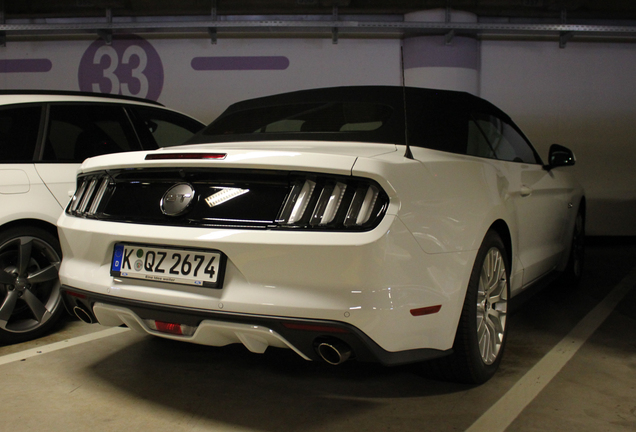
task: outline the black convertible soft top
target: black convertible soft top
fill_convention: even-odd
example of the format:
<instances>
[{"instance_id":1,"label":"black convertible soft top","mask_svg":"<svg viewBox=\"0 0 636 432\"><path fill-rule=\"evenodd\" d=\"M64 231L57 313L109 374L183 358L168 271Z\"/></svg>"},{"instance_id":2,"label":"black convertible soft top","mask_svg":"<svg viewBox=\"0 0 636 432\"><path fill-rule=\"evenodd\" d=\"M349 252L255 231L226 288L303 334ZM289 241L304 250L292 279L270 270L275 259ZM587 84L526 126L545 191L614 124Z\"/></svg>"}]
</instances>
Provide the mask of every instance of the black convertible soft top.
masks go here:
<instances>
[{"instance_id":1,"label":"black convertible soft top","mask_svg":"<svg viewBox=\"0 0 636 432\"><path fill-rule=\"evenodd\" d=\"M336 141L406 144L405 133L408 129L408 145L461 153L465 150L469 115L473 112L494 115L507 122L512 123L507 115L489 102L465 92L394 86L349 86L304 90L247 100L233 104L211 124L193 137L188 144L251 141L293 140Z\"/></svg>"}]
</instances>

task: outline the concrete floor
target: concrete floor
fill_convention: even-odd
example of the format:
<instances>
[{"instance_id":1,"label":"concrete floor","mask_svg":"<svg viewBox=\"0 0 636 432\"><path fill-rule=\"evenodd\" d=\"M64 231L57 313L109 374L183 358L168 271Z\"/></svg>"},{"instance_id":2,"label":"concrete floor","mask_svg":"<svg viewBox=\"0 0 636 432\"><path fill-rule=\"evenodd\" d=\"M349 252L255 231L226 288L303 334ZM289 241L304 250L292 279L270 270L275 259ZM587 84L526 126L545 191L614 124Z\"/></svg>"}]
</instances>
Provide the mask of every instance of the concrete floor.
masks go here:
<instances>
[{"instance_id":1,"label":"concrete floor","mask_svg":"<svg viewBox=\"0 0 636 432\"><path fill-rule=\"evenodd\" d=\"M598 241L589 246L584 280L579 290L567 292L554 286L515 300L507 349L499 372L490 382L476 388L428 379L418 365L391 368L353 362L336 367L304 361L289 350L270 349L263 355L251 354L242 345L219 348L191 345L145 336L123 329L120 333L103 337L105 328L67 319L54 334L28 343L0 347L0 431L287 431L560 431L636 431L636 242L607 243ZM616 293L616 286L625 295L615 304L605 304L607 293ZM589 330L588 320L596 316L599 326ZM552 367L562 360L564 368ZM569 349L572 359L563 360ZM81 342L80 335L92 340Z\"/></svg>"}]
</instances>

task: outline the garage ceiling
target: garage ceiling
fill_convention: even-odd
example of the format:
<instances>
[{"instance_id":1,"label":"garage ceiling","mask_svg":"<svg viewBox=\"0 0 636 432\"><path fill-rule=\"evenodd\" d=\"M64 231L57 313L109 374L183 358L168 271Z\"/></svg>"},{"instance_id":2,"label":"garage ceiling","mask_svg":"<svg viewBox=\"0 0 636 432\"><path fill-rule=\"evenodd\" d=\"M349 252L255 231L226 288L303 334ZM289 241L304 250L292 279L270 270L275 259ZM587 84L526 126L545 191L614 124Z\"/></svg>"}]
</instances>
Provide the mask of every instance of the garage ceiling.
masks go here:
<instances>
[{"instance_id":1,"label":"garage ceiling","mask_svg":"<svg viewBox=\"0 0 636 432\"><path fill-rule=\"evenodd\" d=\"M553 38L558 40L563 48L569 40L615 40L636 41L636 2L628 0L384 0L120 0L0 0L0 44L15 38L97 34L109 41L113 34L132 32L138 33L159 32L178 34L199 33L211 38L214 44L217 37L243 37L247 35L331 37L336 44L339 37L401 37L417 34L445 34L450 39L456 35L470 35L482 38ZM436 23L404 22L404 13L439 8L446 10L446 21ZM460 10L474 13L478 19L476 23L452 23L450 17L450 10Z\"/></svg>"},{"instance_id":2,"label":"garage ceiling","mask_svg":"<svg viewBox=\"0 0 636 432\"><path fill-rule=\"evenodd\" d=\"M337 5L341 14L398 14L429 9L450 7L454 9L472 12L480 16L541 19L560 19L565 12L568 19L577 20L581 19L626 20L636 19L636 3L632 0L436 0L236 0L60 0L3 0L6 19L20 18L96 17L104 15L104 11L110 9L115 16L165 16L208 15L215 6L218 15L278 15L331 14L333 7Z\"/></svg>"}]
</instances>

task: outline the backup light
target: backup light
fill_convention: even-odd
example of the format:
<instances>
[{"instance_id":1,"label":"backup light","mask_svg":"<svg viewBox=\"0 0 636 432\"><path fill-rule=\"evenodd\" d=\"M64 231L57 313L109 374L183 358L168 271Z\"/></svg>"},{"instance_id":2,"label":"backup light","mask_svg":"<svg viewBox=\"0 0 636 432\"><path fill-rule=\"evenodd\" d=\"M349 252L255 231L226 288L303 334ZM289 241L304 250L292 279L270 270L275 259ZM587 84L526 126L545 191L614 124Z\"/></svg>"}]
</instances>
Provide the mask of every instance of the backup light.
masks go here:
<instances>
[{"instance_id":1,"label":"backup light","mask_svg":"<svg viewBox=\"0 0 636 432\"><path fill-rule=\"evenodd\" d=\"M218 205L222 204L246 193L249 192L249 189L245 189L228 187L226 188L222 188L217 192L205 198L206 205L207 203L209 207L214 207Z\"/></svg>"}]
</instances>

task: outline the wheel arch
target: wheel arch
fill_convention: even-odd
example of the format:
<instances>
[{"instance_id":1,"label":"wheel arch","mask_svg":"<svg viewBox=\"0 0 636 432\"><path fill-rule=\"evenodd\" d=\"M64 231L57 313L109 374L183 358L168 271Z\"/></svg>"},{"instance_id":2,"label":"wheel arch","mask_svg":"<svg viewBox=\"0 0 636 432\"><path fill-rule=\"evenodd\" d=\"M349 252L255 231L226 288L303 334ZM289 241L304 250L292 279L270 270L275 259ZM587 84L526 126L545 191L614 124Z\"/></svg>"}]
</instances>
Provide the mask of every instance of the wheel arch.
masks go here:
<instances>
[{"instance_id":1,"label":"wheel arch","mask_svg":"<svg viewBox=\"0 0 636 432\"><path fill-rule=\"evenodd\" d=\"M37 219L20 219L18 220L14 220L6 223L0 227L0 231L3 231L19 227L36 227L45 230L57 238L59 238L56 226L46 221L41 220Z\"/></svg>"},{"instance_id":2,"label":"wheel arch","mask_svg":"<svg viewBox=\"0 0 636 432\"><path fill-rule=\"evenodd\" d=\"M500 237L505 246L507 255L509 262L513 262L513 253L512 238L510 230L508 225L503 219L498 219L491 225L488 231L492 230L496 232Z\"/></svg>"},{"instance_id":3,"label":"wheel arch","mask_svg":"<svg viewBox=\"0 0 636 432\"><path fill-rule=\"evenodd\" d=\"M578 210L580 212L582 212L583 218L585 222L587 215L587 201L585 196L583 195L580 200Z\"/></svg>"}]
</instances>

